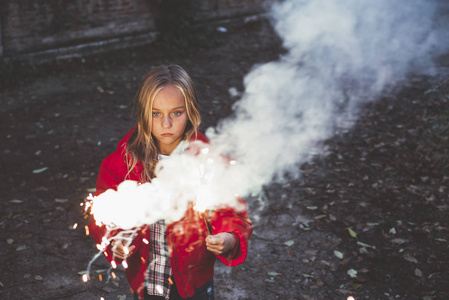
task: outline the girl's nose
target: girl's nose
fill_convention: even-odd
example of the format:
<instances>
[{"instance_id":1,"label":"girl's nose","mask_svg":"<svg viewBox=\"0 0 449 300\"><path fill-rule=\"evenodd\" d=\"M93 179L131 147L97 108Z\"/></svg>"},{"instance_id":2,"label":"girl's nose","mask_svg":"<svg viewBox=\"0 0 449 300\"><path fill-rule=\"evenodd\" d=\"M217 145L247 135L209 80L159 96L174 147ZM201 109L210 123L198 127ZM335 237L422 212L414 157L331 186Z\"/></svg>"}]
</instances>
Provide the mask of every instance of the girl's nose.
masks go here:
<instances>
[{"instance_id":1,"label":"girl's nose","mask_svg":"<svg viewBox=\"0 0 449 300\"><path fill-rule=\"evenodd\" d=\"M168 117L164 117L162 121L162 127L164 128L168 128L172 127L172 122L171 118L167 116Z\"/></svg>"}]
</instances>

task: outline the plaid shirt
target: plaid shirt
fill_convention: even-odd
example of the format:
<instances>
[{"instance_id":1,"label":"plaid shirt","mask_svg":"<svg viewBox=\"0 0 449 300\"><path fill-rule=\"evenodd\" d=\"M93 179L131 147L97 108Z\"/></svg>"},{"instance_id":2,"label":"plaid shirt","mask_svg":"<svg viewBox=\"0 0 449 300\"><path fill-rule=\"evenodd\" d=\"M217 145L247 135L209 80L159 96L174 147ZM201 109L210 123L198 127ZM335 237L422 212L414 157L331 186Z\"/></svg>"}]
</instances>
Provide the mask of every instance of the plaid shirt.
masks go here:
<instances>
[{"instance_id":1,"label":"plaid shirt","mask_svg":"<svg viewBox=\"0 0 449 300\"><path fill-rule=\"evenodd\" d=\"M150 229L150 249L149 264L146 279L146 283L147 293L150 295L162 296L168 300L170 295L170 283L169 279L172 275L172 270L169 263L170 259L167 240L165 221L161 220L157 222L149 225ZM177 148L172 153L175 154L183 153L189 146L189 141L181 141ZM158 154L158 161L170 157L167 155Z\"/></svg>"},{"instance_id":2,"label":"plaid shirt","mask_svg":"<svg viewBox=\"0 0 449 300\"><path fill-rule=\"evenodd\" d=\"M147 269L146 283L147 293L150 295L162 296L168 300L170 293L170 287L169 278L172 274L172 270L168 260L170 260L167 241L166 228L164 220L161 220L153 224L149 225L150 229L150 253L148 271Z\"/></svg>"}]
</instances>

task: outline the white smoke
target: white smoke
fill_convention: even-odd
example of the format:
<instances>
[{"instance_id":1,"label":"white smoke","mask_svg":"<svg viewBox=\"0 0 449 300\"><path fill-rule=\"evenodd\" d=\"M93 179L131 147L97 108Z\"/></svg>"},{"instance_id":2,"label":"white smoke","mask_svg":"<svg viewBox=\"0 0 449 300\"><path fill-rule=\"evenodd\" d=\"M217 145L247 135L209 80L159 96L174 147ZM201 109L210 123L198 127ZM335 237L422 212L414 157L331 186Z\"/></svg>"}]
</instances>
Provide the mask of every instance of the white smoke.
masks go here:
<instances>
[{"instance_id":1,"label":"white smoke","mask_svg":"<svg viewBox=\"0 0 449 300\"><path fill-rule=\"evenodd\" d=\"M308 160L318 144L334 134L336 127L355 119L360 104L378 98L380 94L394 87L398 88L409 73L430 74L434 71L431 53L436 54L448 48L438 40L440 33L433 22L437 6L434 1L348 0L337 1L323 0L288 0L272 6L273 23L288 52L277 61L257 66L244 78L245 90L242 99L235 104L235 116L224 120L217 127L206 132L214 145L219 145L218 150L233 156L239 163L240 180L239 192L256 191L275 177L281 178L285 172L295 176L300 176L298 166Z\"/></svg>"},{"instance_id":2,"label":"white smoke","mask_svg":"<svg viewBox=\"0 0 449 300\"><path fill-rule=\"evenodd\" d=\"M154 181L140 186L126 183L118 188L118 192L109 191L94 200L92 211L96 219L110 225L126 229L152 223L160 219L172 222L182 217L190 201L198 205L198 210L213 209L222 205L236 205L234 193L244 196L258 191L275 177L280 178L286 172L294 176L299 176L299 166L308 160L322 141L332 136L336 128L356 118L359 104L377 99L381 93L393 87L398 88L409 73L430 74L434 71L431 53L436 54L448 48L438 40L441 34L433 21L437 7L433 1L392 0L311 0L307 1L289 0L273 5L272 12L274 26L281 37L288 52L277 61L255 67L244 79L245 90L241 99L235 104L233 116L222 121L217 128L210 128L206 133L211 140L211 146L201 146L201 152L198 156L184 155L174 155L162 161L162 169ZM237 165L224 164L218 153L224 153L237 161Z\"/></svg>"},{"instance_id":3,"label":"white smoke","mask_svg":"<svg viewBox=\"0 0 449 300\"><path fill-rule=\"evenodd\" d=\"M194 209L199 212L203 212L209 209L216 209L225 205L235 207L238 211L240 207L231 182L227 180L233 172L233 162L216 152L211 150L210 146L199 141L191 144L190 148L196 150L186 153L179 151L164 159L158 163L156 170L157 177L150 182L141 184L135 181L128 180L121 183L116 190L110 189L99 195L92 198L87 207L97 222L107 225L111 229L116 228L129 229L163 220L170 223L180 220L184 215L189 205L194 205Z\"/></svg>"}]
</instances>

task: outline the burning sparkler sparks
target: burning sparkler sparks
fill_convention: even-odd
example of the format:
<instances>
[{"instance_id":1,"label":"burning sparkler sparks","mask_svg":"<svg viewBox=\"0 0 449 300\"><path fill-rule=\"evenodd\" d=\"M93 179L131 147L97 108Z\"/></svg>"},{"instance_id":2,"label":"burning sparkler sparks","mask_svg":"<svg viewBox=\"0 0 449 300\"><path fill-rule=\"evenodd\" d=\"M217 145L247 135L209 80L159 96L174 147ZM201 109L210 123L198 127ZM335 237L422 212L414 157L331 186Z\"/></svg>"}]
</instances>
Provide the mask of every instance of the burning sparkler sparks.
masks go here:
<instances>
[{"instance_id":1,"label":"burning sparkler sparks","mask_svg":"<svg viewBox=\"0 0 449 300\"><path fill-rule=\"evenodd\" d=\"M83 274L82 278L83 282L87 282L89 279L89 275L87 274Z\"/></svg>"},{"instance_id":2,"label":"burning sparkler sparks","mask_svg":"<svg viewBox=\"0 0 449 300\"><path fill-rule=\"evenodd\" d=\"M128 268L128 264L126 260L123 260L122 263L123 266L126 270Z\"/></svg>"},{"instance_id":3,"label":"burning sparkler sparks","mask_svg":"<svg viewBox=\"0 0 449 300\"><path fill-rule=\"evenodd\" d=\"M106 233L96 248L100 251L91 261L88 266L87 274L89 274L92 262L102 253L107 254L106 249L110 247L117 247L113 240L122 243L125 256L130 253L129 248L140 228L164 219L167 225L182 218L191 204L203 220L208 233L213 234L207 211L225 206L232 206L238 210L240 204L237 200L234 187L239 178L233 174L236 163L234 160L229 161L206 145L202 143L192 143L192 147L199 150L197 155L185 154L172 155L161 161L156 168L157 176L150 182L142 184L134 181L124 181L114 190L108 190L98 196L88 195L84 210L94 216L97 225L105 225ZM112 259L111 268L116 269L118 264ZM122 266L126 269L128 265L126 259L122 261ZM144 237L142 241L145 245L150 243ZM109 233L114 230L115 234L112 238ZM86 234L90 233L86 225Z\"/></svg>"},{"instance_id":4,"label":"burning sparkler sparks","mask_svg":"<svg viewBox=\"0 0 449 300\"><path fill-rule=\"evenodd\" d=\"M194 202L196 210L201 212L210 209L226 205L234 206L237 204L232 187L235 183L233 171L230 165L235 165L235 161L229 162L209 148L202 145L201 151L197 156L189 155L175 155L160 162L157 168L157 177L150 183L140 184L134 181L124 181L117 187L117 191L109 190L98 196L89 195L85 207L95 218L97 225L105 225L110 229L118 228L125 229L130 229L157 222L159 220L165 220L168 224L182 218L190 203Z\"/></svg>"}]
</instances>

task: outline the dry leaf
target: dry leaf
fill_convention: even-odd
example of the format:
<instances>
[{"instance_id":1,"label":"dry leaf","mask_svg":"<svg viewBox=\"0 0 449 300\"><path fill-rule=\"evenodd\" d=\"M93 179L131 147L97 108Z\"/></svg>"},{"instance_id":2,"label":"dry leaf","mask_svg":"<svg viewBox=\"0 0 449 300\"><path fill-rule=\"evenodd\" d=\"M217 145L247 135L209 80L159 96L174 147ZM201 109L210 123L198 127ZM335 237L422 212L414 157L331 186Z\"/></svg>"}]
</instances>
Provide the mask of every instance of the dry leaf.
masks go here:
<instances>
[{"instance_id":1,"label":"dry leaf","mask_svg":"<svg viewBox=\"0 0 449 300\"><path fill-rule=\"evenodd\" d=\"M327 215L326 215L322 214L324 215L319 215L313 218L316 220L317 220L327 217Z\"/></svg>"},{"instance_id":2,"label":"dry leaf","mask_svg":"<svg viewBox=\"0 0 449 300\"><path fill-rule=\"evenodd\" d=\"M356 238L357 236L356 232L351 228L349 226L347 229L349 233L351 236L351 237Z\"/></svg>"},{"instance_id":3,"label":"dry leaf","mask_svg":"<svg viewBox=\"0 0 449 300\"><path fill-rule=\"evenodd\" d=\"M11 200L8 202L18 204L23 203L23 201L22 200L14 199L12 200Z\"/></svg>"},{"instance_id":4,"label":"dry leaf","mask_svg":"<svg viewBox=\"0 0 449 300\"><path fill-rule=\"evenodd\" d=\"M22 251L27 249L28 247L24 245L21 245L17 247L16 250L17 251Z\"/></svg>"},{"instance_id":5,"label":"dry leaf","mask_svg":"<svg viewBox=\"0 0 449 300\"><path fill-rule=\"evenodd\" d=\"M418 277L422 277L423 275L421 270L417 268L415 270L415 275Z\"/></svg>"},{"instance_id":6,"label":"dry leaf","mask_svg":"<svg viewBox=\"0 0 449 300\"><path fill-rule=\"evenodd\" d=\"M404 239L398 238L394 238L396 239L392 239L391 242L395 244L400 244L398 245L403 244L406 242Z\"/></svg>"},{"instance_id":7,"label":"dry leaf","mask_svg":"<svg viewBox=\"0 0 449 300\"><path fill-rule=\"evenodd\" d=\"M289 247L293 245L294 243L294 241L292 240L288 240L290 241L286 241L284 244Z\"/></svg>"},{"instance_id":8,"label":"dry leaf","mask_svg":"<svg viewBox=\"0 0 449 300\"><path fill-rule=\"evenodd\" d=\"M343 259L344 257L343 253L340 252L335 250L334 253L335 256L340 259Z\"/></svg>"},{"instance_id":9,"label":"dry leaf","mask_svg":"<svg viewBox=\"0 0 449 300\"><path fill-rule=\"evenodd\" d=\"M359 241L357 241L357 244L363 247L372 248L372 249L376 249L376 247Z\"/></svg>"},{"instance_id":10,"label":"dry leaf","mask_svg":"<svg viewBox=\"0 0 449 300\"><path fill-rule=\"evenodd\" d=\"M357 271L353 269L349 269L347 272L348 275L352 278L356 278L357 276Z\"/></svg>"},{"instance_id":11,"label":"dry leaf","mask_svg":"<svg viewBox=\"0 0 449 300\"><path fill-rule=\"evenodd\" d=\"M49 167L44 167L42 168L33 170L33 172L32 170L33 174L38 174L43 172L47 170L48 168Z\"/></svg>"},{"instance_id":12,"label":"dry leaf","mask_svg":"<svg viewBox=\"0 0 449 300\"><path fill-rule=\"evenodd\" d=\"M351 291L343 289L337 289L336 291L339 293L343 294L347 294L351 293Z\"/></svg>"},{"instance_id":13,"label":"dry leaf","mask_svg":"<svg viewBox=\"0 0 449 300\"><path fill-rule=\"evenodd\" d=\"M418 263L417 259L411 254L409 253L405 253L403 256L404 259L410 262L417 263Z\"/></svg>"},{"instance_id":14,"label":"dry leaf","mask_svg":"<svg viewBox=\"0 0 449 300\"><path fill-rule=\"evenodd\" d=\"M304 253L308 255L314 256L315 255L318 253L318 250L306 250Z\"/></svg>"}]
</instances>

